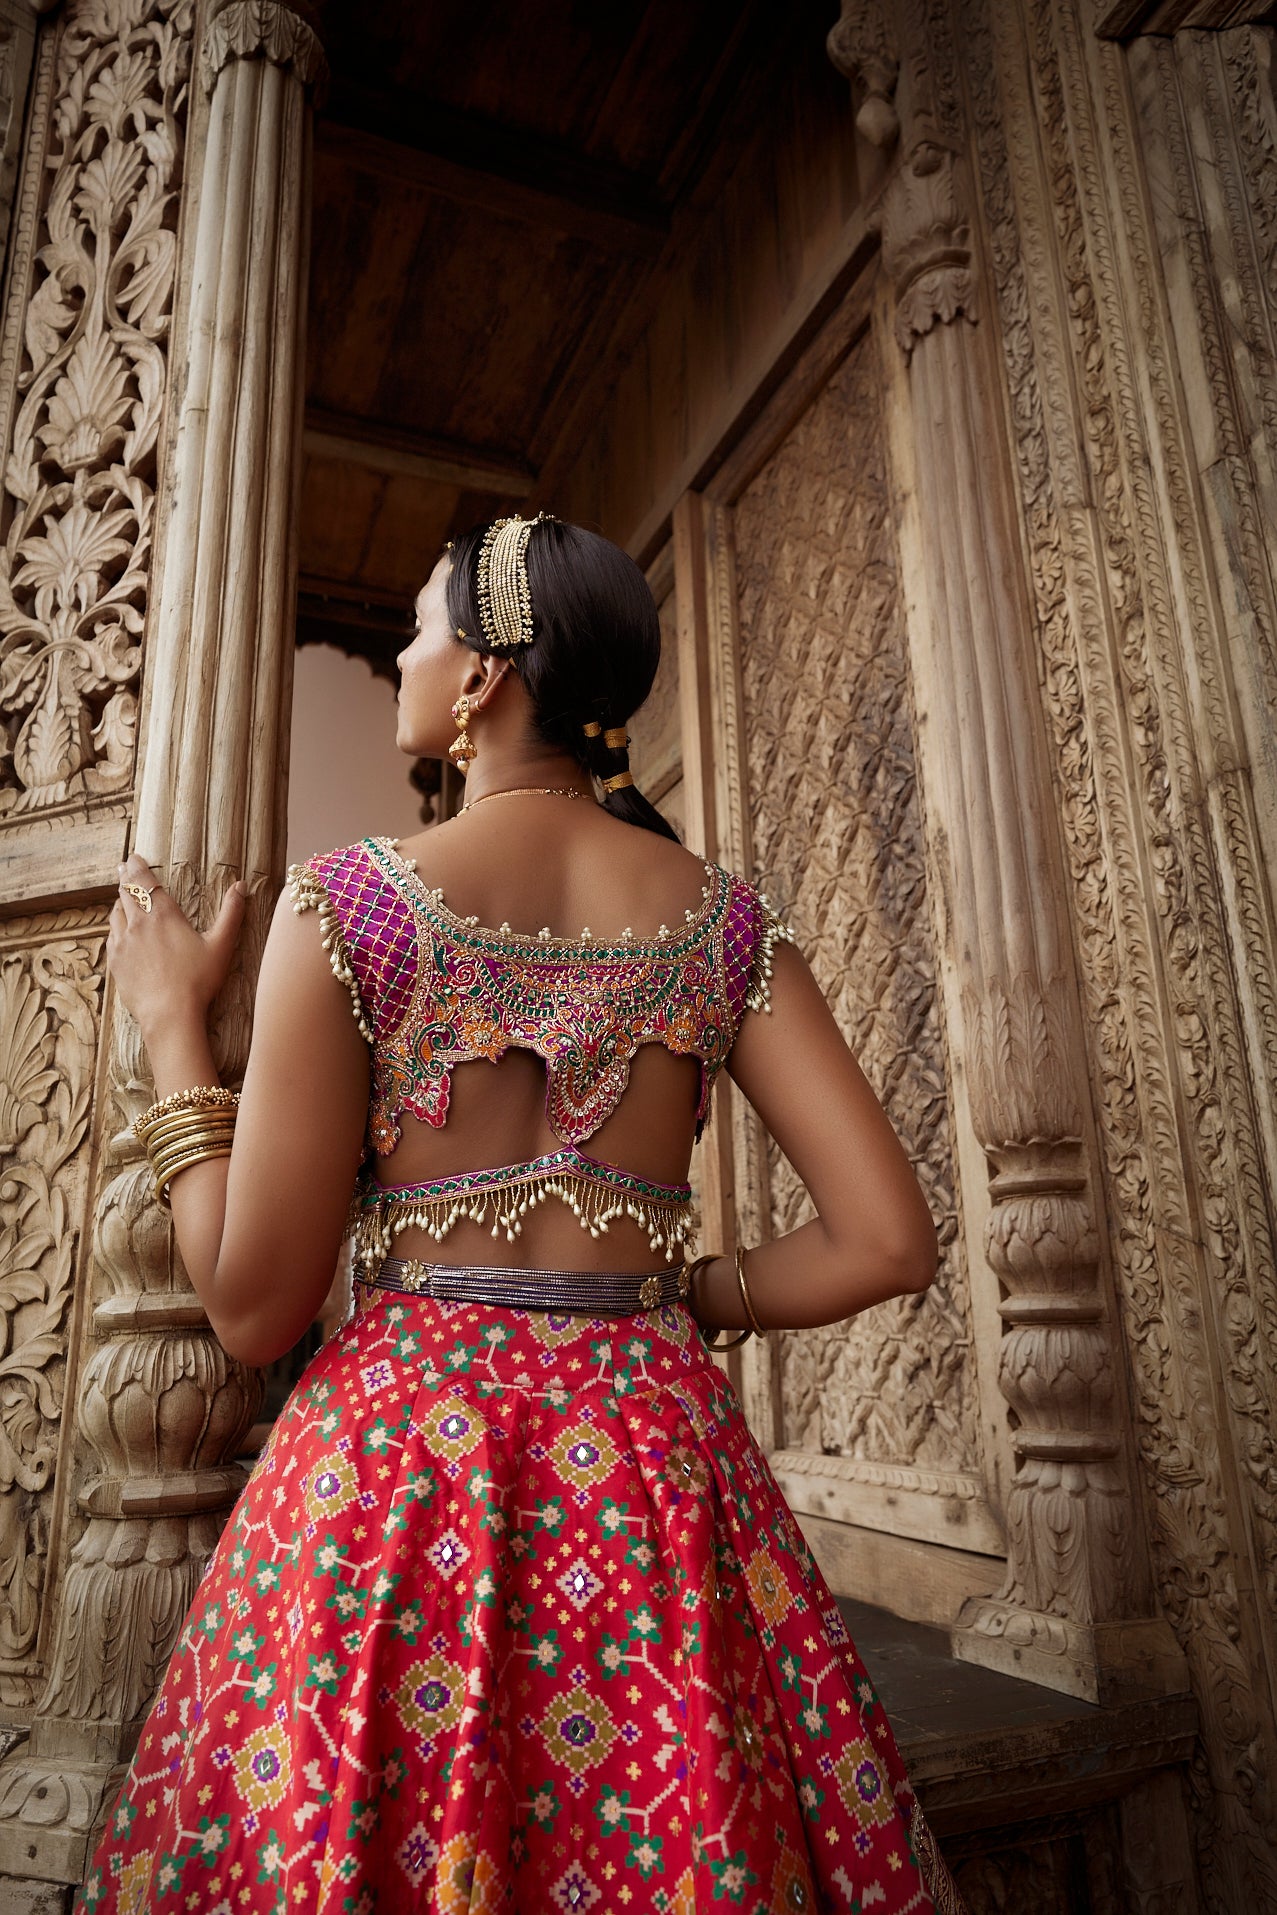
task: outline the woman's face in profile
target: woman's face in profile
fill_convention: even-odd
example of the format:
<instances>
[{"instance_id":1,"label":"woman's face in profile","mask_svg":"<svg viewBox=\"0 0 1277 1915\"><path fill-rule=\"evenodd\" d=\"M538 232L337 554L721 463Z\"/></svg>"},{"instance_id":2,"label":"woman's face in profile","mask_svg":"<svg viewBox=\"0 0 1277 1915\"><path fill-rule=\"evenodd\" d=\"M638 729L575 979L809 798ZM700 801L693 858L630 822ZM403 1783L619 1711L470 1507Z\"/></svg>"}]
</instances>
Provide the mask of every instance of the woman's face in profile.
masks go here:
<instances>
[{"instance_id":1,"label":"woman's face in profile","mask_svg":"<svg viewBox=\"0 0 1277 1915\"><path fill-rule=\"evenodd\" d=\"M444 554L414 602L416 625L412 640L396 659L401 676L398 704L397 748L411 756L443 756L457 730L450 710L462 687L462 681L475 659L456 639L448 616L445 591L452 561Z\"/></svg>"}]
</instances>

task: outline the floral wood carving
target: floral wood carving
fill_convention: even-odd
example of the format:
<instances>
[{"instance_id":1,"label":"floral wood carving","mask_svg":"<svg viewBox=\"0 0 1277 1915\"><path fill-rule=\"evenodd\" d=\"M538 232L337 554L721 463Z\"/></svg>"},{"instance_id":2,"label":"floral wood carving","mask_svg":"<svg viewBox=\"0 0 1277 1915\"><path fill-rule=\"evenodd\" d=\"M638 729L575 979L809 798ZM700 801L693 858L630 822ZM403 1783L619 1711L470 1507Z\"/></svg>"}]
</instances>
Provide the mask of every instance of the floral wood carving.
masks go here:
<instances>
[{"instance_id":1,"label":"floral wood carving","mask_svg":"<svg viewBox=\"0 0 1277 1915\"><path fill-rule=\"evenodd\" d=\"M91 1104L99 1012L102 932L97 918L67 912L62 917L9 925L0 950L0 1695L9 1702L29 1701L47 1563L55 1461L60 1437L66 1362L66 1337L87 1171L84 1150Z\"/></svg>"},{"instance_id":2,"label":"floral wood carving","mask_svg":"<svg viewBox=\"0 0 1277 1915\"><path fill-rule=\"evenodd\" d=\"M275 66L293 69L302 85L309 86L326 74L326 65L320 43L308 24L295 11L275 0L233 0L218 11L208 30L203 63L204 85L211 90L221 69L232 59L263 58Z\"/></svg>"},{"instance_id":3,"label":"floral wood carving","mask_svg":"<svg viewBox=\"0 0 1277 1915\"><path fill-rule=\"evenodd\" d=\"M881 219L883 261L896 293L895 335L905 353L936 324L949 324L961 313L974 321L977 309L969 230L955 191L953 154L936 143L924 140L914 145L893 176L884 200Z\"/></svg>"},{"instance_id":4,"label":"floral wood carving","mask_svg":"<svg viewBox=\"0 0 1277 1915\"><path fill-rule=\"evenodd\" d=\"M0 743L0 812L30 810L120 789L132 776L139 671L155 498L157 442L167 385L167 349L176 253L175 229L187 91L190 0L104 0L69 10L61 34L54 85L57 94L31 291L24 311L12 300L6 324L23 326L16 385L22 394L3 477L7 532L0 550L0 704L8 733Z\"/></svg>"},{"instance_id":5,"label":"floral wood carving","mask_svg":"<svg viewBox=\"0 0 1277 1915\"><path fill-rule=\"evenodd\" d=\"M883 0L843 0L841 16L826 38L832 63L849 78L858 101L856 123L865 139L885 152L900 138L902 111L909 126L879 205L870 210L870 223L881 229L884 264L897 296L896 335L905 353L937 323L948 324L961 312L976 319L976 295L969 232L954 183L954 158L962 127L956 92L956 66L945 5L932 0L905 0L889 21Z\"/></svg>"},{"instance_id":6,"label":"floral wood carving","mask_svg":"<svg viewBox=\"0 0 1277 1915\"><path fill-rule=\"evenodd\" d=\"M893 98L899 70L898 48L880 0L845 0L840 18L830 30L825 44L834 66L849 78L862 94L856 113L856 124L863 137L876 147L887 149L898 135L899 123Z\"/></svg>"},{"instance_id":7,"label":"floral wood carving","mask_svg":"<svg viewBox=\"0 0 1277 1915\"><path fill-rule=\"evenodd\" d=\"M1203 1228L1231 1266L1219 1287L1237 1354L1222 1359L1231 1378L1253 1378L1259 1343L1232 1299L1245 1237L1226 1180L1214 1181L1201 1224L1187 1186L1184 1135L1161 1000L1159 939L1169 954L1177 1032L1195 1051L1184 1077L1189 1109L1216 1167L1229 1130L1209 1035L1215 1016L1202 992L1202 941L1214 942L1212 915L1187 908L1201 865L1190 875L1173 809L1186 761L1182 710L1163 711L1151 680L1153 657L1173 655L1179 640L1158 580L1145 592L1140 557L1158 548L1144 493L1133 498L1123 479L1122 423L1139 417L1123 347L1122 282L1111 253L1091 254L1106 195L1096 124L1087 114L1085 59L1102 60L1109 88L1102 115L1109 126L1128 124L1119 56L1091 47L1072 13L1037 5L1027 12L1025 47L979 0L964 0L962 18L993 282L996 287L1042 661L1043 694L1053 745L1098 1107L1135 1405L1135 1427L1160 1600L1185 1652L1202 1721L1202 1744L1190 1770L1204 1905L1217 1914L1275 1899L1266 1682L1253 1658L1254 1626L1239 1579L1223 1465L1201 1259ZM1145 289L1156 279L1142 241L1144 194L1128 148L1125 198ZM1154 385L1174 384L1151 308L1144 348ZM1128 789L1124 711L1129 710L1136 784ZM1103 545L1097 548L1090 519L1067 502L1092 499ZM1184 520L1182 562L1193 564L1195 539ZM1111 673L1115 630L1123 679Z\"/></svg>"},{"instance_id":8,"label":"floral wood carving","mask_svg":"<svg viewBox=\"0 0 1277 1915\"><path fill-rule=\"evenodd\" d=\"M950 1119L914 766L909 687L873 348L866 335L745 493L737 507L736 530L749 787L754 795L754 858L762 882L792 916L802 946L919 1170L943 1243L942 1273L926 1296L902 1298L846 1325L783 1338L782 1381L787 1446L872 1462L966 1470L978 1467L966 1275L958 1252ZM802 1186L773 1146L770 1151L771 1230L790 1230L808 1214Z\"/></svg>"}]
</instances>

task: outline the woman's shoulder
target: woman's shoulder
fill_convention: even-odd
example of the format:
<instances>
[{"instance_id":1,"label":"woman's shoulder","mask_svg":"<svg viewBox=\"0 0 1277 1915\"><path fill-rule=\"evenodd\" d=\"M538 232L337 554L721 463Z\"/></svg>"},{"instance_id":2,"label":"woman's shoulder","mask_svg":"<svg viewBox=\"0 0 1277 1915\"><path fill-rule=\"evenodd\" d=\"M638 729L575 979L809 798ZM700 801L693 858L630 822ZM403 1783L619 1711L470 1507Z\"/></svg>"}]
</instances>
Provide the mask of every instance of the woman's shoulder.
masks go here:
<instances>
[{"instance_id":1,"label":"woman's shoulder","mask_svg":"<svg viewBox=\"0 0 1277 1915\"><path fill-rule=\"evenodd\" d=\"M315 912L333 973L348 988L360 1030L369 1042L401 1013L415 971L416 943L412 910L395 877L394 840L370 836L290 864L286 893L296 914Z\"/></svg>"}]
</instances>

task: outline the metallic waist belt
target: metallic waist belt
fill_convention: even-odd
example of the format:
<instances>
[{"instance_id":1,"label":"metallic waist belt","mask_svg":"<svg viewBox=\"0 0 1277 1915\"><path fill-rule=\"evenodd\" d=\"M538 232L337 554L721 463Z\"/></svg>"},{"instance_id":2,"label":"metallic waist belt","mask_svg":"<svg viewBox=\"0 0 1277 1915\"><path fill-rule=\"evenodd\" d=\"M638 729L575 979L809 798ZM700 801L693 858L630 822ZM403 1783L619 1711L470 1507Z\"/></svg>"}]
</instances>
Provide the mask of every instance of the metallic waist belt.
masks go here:
<instances>
[{"instance_id":1,"label":"metallic waist belt","mask_svg":"<svg viewBox=\"0 0 1277 1915\"><path fill-rule=\"evenodd\" d=\"M369 1276L356 1271L355 1281L364 1285L444 1301L471 1302L559 1314L594 1316L625 1316L685 1300L691 1288L685 1266L649 1275L605 1272L569 1272L499 1267L461 1267L387 1258Z\"/></svg>"}]
</instances>

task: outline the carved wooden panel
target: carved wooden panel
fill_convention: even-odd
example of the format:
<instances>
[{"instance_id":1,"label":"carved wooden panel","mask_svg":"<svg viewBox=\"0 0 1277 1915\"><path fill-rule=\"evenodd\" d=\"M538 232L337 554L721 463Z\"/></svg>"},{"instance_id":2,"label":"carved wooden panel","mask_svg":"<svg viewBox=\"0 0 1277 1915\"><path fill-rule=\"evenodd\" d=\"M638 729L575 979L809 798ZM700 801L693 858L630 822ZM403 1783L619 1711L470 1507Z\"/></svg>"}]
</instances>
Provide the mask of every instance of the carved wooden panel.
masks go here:
<instances>
[{"instance_id":1,"label":"carved wooden panel","mask_svg":"<svg viewBox=\"0 0 1277 1915\"><path fill-rule=\"evenodd\" d=\"M36 24L29 0L0 0L0 267L6 254L23 128L23 113L33 58Z\"/></svg>"},{"instance_id":2,"label":"carved wooden panel","mask_svg":"<svg viewBox=\"0 0 1277 1915\"><path fill-rule=\"evenodd\" d=\"M650 697L630 721L631 765L641 790L660 809L665 812L667 795L678 785L682 774L682 745L679 708L679 678L675 596L672 585L660 590L663 580L652 578L660 618L662 643L660 664Z\"/></svg>"},{"instance_id":3,"label":"carved wooden panel","mask_svg":"<svg viewBox=\"0 0 1277 1915\"><path fill-rule=\"evenodd\" d=\"M6 447L0 552L0 695L8 732L0 741L0 814L38 811L119 791L131 781L147 575L155 504L157 443L165 398L192 0L103 0L70 10L61 31L52 83L57 112L36 112L23 190L40 197L21 208L0 352L0 442Z\"/></svg>"},{"instance_id":4,"label":"carved wooden panel","mask_svg":"<svg viewBox=\"0 0 1277 1915\"><path fill-rule=\"evenodd\" d=\"M792 921L800 944L918 1169L940 1232L945 1257L939 1279L924 1297L899 1299L851 1323L783 1338L782 1385L786 1447L930 1470L972 1470L977 1459L966 1274L957 1251L953 1153L913 747L908 673L872 343L863 337L741 497L735 527L755 874ZM771 1228L788 1231L811 1213L799 1180L771 1147Z\"/></svg>"},{"instance_id":5,"label":"carved wooden panel","mask_svg":"<svg viewBox=\"0 0 1277 1915\"><path fill-rule=\"evenodd\" d=\"M1115 1811L1107 1804L1093 1810L946 1840L943 1848L969 1915L1076 1915L1084 1908L1088 1915L1134 1915L1150 1905L1140 1896L1131 1894L1120 1878L1121 1835Z\"/></svg>"},{"instance_id":6,"label":"carved wooden panel","mask_svg":"<svg viewBox=\"0 0 1277 1915\"><path fill-rule=\"evenodd\" d=\"M1255 1078L1271 1080L1271 903L1248 840L1247 775L1221 655L1217 594L1247 584L1263 523L1252 496L1226 538L1229 571L1209 576L1180 403L1191 384L1193 425L1209 420L1209 491L1226 504L1254 487L1235 456L1251 435L1230 412L1246 388L1226 362L1248 338L1233 271L1216 279L1203 249L1202 204L1224 191L1239 214L1244 201L1217 157L1237 125L1247 171L1254 165L1244 102L1180 125L1175 62L1217 59L1213 35L1124 54L1094 42L1072 8L1031 7L1009 39L1006 10L964 0L963 34L1037 617L1037 636L1064 828L1116 1268L1121 1290L1144 1501L1161 1605L1184 1650L1201 1719L1201 1745L1189 1776L1204 1906L1214 1914L1275 1905L1272 1671L1277 1515L1271 1459L1275 1331L1271 1203L1271 1095L1252 1100ZM1199 308L1191 326L1207 377L1171 353L1157 287L1167 268L1186 275ZM1234 624L1263 638L1263 593ZM1159 262L1147 221L1151 207L1172 242ZM1239 1020L1234 990L1253 993L1253 1016ZM1132 123L1131 74L1144 124ZM1233 307L1219 328L1216 299ZM1262 456L1261 416L1250 444Z\"/></svg>"},{"instance_id":7,"label":"carved wooden panel","mask_svg":"<svg viewBox=\"0 0 1277 1915\"><path fill-rule=\"evenodd\" d=\"M20 1705L31 1700L45 1587L65 1382L67 1337L81 1220L85 1212L89 1166L88 1134L99 1018L104 930L99 913L70 913L6 923L0 938L0 1702Z\"/></svg>"}]
</instances>

